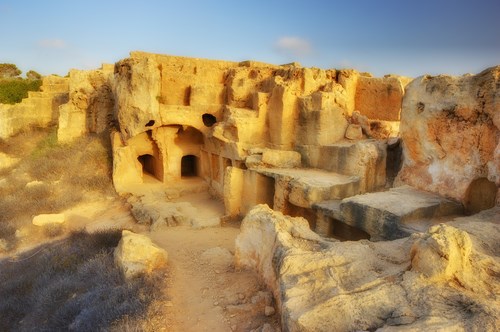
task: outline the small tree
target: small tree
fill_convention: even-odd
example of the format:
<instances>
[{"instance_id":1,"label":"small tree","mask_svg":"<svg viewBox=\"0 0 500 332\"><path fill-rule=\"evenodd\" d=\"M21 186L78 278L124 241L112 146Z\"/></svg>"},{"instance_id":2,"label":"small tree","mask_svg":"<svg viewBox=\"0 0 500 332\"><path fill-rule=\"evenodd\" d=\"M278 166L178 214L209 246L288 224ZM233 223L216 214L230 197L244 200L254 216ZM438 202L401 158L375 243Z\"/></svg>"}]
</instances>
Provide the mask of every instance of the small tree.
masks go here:
<instances>
[{"instance_id":1,"label":"small tree","mask_svg":"<svg viewBox=\"0 0 500 332\"><path fill-rule=\"evenodd\" d=\"M23 71L19 70L15 64L3 63L1 64L0 65L0 78L11 78L18 77L22 72Z\"/></svg>"},{"instance_id":2,"label":"small tree","mask_svg":"<svg viewBox=\"0 0 500 332\"><path fill-rule=\"evenodd\" d=\"M32 80L40 80L42 77L42 75L37 72L33 70L29 70L26 74L27 79Z\"/></svg>"}]
</instances>

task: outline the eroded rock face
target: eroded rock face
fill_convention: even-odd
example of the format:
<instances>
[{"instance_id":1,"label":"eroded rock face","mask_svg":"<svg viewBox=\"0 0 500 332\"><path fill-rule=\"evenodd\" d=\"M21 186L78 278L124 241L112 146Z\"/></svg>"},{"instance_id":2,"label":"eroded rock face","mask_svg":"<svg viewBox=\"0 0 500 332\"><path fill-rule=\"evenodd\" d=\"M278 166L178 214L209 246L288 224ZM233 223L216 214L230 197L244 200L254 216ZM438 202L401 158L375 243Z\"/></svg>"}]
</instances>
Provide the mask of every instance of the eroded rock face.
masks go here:
<instances>
[{"instance_id":1,"label":"eroded rock face","mask_svg":"<svg viewBox=\"0 0 500 332\"><path fill-rule=\"evenodd\" d=\"M118 62L115 66L116 75L114 89L117 105L116 109L119 110L116 115L123 137L129 138L159 125L161 125L161 121L159 111L160 85L161 80L157 62L155 61L154 57L133 57Z\"/></svg>"},{"instance_id":2,"label":"eroded rock face","mask_svg":"<svg viewBox=\"0 0 500 332\"><path fill-rule=\"evenodd\" d=\"M112 89L113 65L103 65L101 69L91 70L71 70L69 76L69 101L60 107L59 114L58 142L69 142L88 133L100 133L108 129L113 116L114 99Z\"/></svg>"},{"instance_id":3,"label":"eroded rock face","mask_svg":"<svg viewBox=\"0 0 500 332\"><path fill-rule=\"evenodd\" d=\"M427 234L425 234L413 244L411 251L412 263L412 270L422 273L425 277L438 280L440 279L449 280L453 278L462 279L462 275L468 276L471 272L470 256L472 249L472 242L469 235L465 232L443 224L430 228Z\"/></svg>"},{"instance_id":4,"label":"eroded rock face","mask_svg":"<svg viewBox=\"0 0 500 332\"><path fill-rule=\"evenodd\" d=\"M458 200L467 206L469 205L471 185L473 181L484 178L500 187L500 66L488 69L477 75L467 75L459 77L441 76L421 76L407 86L401 118L401 135L403 142L404 165L398 177L400 182Z\"/></svg>"},{"instance_id":5,"label":"eroded rock face","mask_svg":"<svg viewBox=\"0 0 500 332\"><path fill-rule=\"evenodd\" d=\"M379 329L383 331L418 330L494 330L500 321L500 310L497 305L496 295L500 289L498 273L500 266L497 258L500 251L496 244L500 231L496 223L499 210L492 210L467 220L459 219L450 226L440 225L433 228L428 232L399 240L375 243L364 240L356 242L327 242L310 231L304 219L285 216L270 209L264 205L259 205L250 211L242 223L241 232L236 241L236 266L256 269L273 293L281 311L282 323L284 331L346 331ZM463 231L454 227L465 227Z\"/></svg>"}]
</instances>

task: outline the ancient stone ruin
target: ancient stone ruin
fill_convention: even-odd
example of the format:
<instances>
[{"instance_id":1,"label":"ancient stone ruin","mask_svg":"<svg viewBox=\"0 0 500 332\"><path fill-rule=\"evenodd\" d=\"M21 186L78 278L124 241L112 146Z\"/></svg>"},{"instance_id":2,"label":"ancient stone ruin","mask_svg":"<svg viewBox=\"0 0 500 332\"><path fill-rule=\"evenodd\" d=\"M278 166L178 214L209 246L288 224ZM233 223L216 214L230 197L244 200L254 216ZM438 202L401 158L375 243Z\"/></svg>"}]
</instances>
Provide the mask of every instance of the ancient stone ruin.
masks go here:
<instances>
[{"instance_id":1,"label":"ancient stone ruin","mask_svg":"<svg viewBox=\"0 0 500 332\"><path fill-rule=\"evenodd\" d=\"M407 325L419 330L434 322L439 328L478 327L492 328L499 323L499 309L494 306L498 292L498 240L500 216L500 66L489 68L476 75L406 77L390 75L379 78L352 70L303 68L297 62L279 66L250 61L227 62L134 52L128 58L92 71L71 70L68 78L45 78L42 92L32 94L17 107L25 110L0 109L0 137L8 137L25 126L58 123L58 140L65 143L86 134L111 131L114 187L122 195L137 193L145 183L171 189L165 200L202 189L224 203L225 215L221 221L244 219L236 253L237 265L257 269L279 303L283 328L292 331L373 329L377 327L396 328ZM171 225L182 224L182 206L176 205L168 211L156 210L154 204L138 198L132 204L135 218ZM445 299L423 303L432 298L429 281L446 285ZM447 303L462 303L462 307L448 310L449 320L429 314ZM34 102L45 112L37 121L25 116ZM461 311L467 303L474 306L468 316ZM220 225L219 218L209 225ZM359 242L339 242L334 239L347 240ZM343 317L354 309L349 319ZM480 280L473 281L474 272Z\"/></svg>"}]
</instances>

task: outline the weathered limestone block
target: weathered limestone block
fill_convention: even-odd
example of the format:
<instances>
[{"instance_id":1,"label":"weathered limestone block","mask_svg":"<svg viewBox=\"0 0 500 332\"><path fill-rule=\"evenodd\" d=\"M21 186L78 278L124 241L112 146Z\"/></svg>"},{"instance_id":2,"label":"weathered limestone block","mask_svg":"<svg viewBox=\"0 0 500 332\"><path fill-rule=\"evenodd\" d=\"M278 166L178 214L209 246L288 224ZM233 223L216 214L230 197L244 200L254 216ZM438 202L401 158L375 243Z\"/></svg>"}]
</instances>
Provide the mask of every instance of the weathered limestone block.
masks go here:
<instances>
[{"instance_id":1,"label":"weathered limestone block","mask_svg":"<svg viewBox=\"0 0 500 332\"><path fill-rule=\"evenodd\" d=\"M192 84L190 91L190 106L207 105L215 104L219 105L225 103L225 88L223 84L219 83L220 84Z\"/></svg>"},{"instance_id":2,"label":"weathered limestone block","mask_svg":"<svg viewBox=\"0 0 500 332\"><path fill-rule=\"evenodd\" d=\"M369 138L382 139L386 139L394 137L398 137L400 124L399 121L392 121L372 120L358 112L359 111L354 111L351 118L352 123L359 125L362 129L363 133L367 135Z\"/></svg>"},{"instance_id":3,"label":"weathered limestone block","mask_svg":"<svg viewBox=\"0 0 500 332\"><path fill-rule=\"evenodd\" d=\"M327 200L340 199L358 194L359 192L359 178L352 176L346 176L338 174L322 172L315 170L310 170L303 174L298 173L291 180L289 186L290 186L289 201L293 204L300 207L309 208L315 203Z\"/></svg>"},{"instance_id":4,"label":"weathered limestone block","mask_svg":"<svg viewBox=\"0 0 500 332\"><path fill-rule=\"evenodd\" d=\"M341 174L357 176L361 179L359 188L361 193L373 191L385 186L386 182L386 169L387 145L385 142L373 140L361 140L359 141L351 141L341 142L326 146L297 146L297 151L301 152L303 166L321 169Z\"/></svg>"},{"instance_id":5,"label":"weathered limestone block","mask_svg":"<svg viewBox=\"0 0 500 332\"><path fill-rule=\"evenodd\" d=\"M484 178L500 186L500 165L499 161L500 141L500 66L487 69L478 75L467 75L459 77L441 76L421 76L407 86L401 118L401 135L403 142L404 164L398 176L399 183L404 183L456 199L467 205L474 190L474 181ZM480 190L484 189L483 196L494 196L495 187L485 182L483 188L475 188Z\"/></svg>"},{"instance_id":6,"label":"weathered limestone block","mask_svg":"<svg viewBox=\"0 0 500 332\"><path fill-rule=\"evenodd\" d=\"M440 224L429 229L428 233L425 234L413 244L411 251L412 263L412 270L421 273L426 277L437 281L439 280L446 281L454 278L461 280L471 274L471 270L470 257L472 249L472 243L470 237L467 232L448 226L444 224Z\"/></svg>"},{"instance_id":7,"label":"weathered limestone block","mask_svg":"<svg viewBox=\"0 0 500 332\"><path fill-rule=\"evenodd\" d=\"M351 140L358 140L363 138L363 134L361 126L357 124L349 124L347 128L345 133L345 137Z\"/></svg>"},{"instance_id":8,"label":"weathered limestone block","mask_svg":"<svg viewBox=\"0 0 500 332\"><path fill-rule=\"evenodd\" d=\"M51 93L56 93L67 94L69 90L69 85L68 78L54 75L49 75L44 77L43 76L43 80L42 85L40 90L44 92Z\"/></svg>"},{"instance_id":9,"label":"weathered limestone block","mask_svg":"<svg viewBox=\"0 0 500 332\"><path fill-rule=\"evenodd\" d=\"M88 132L93 133L101 133L108 129L112 117L114 102L114 98L112 92L112 76L113 72L109 66L103 65L101 69L91 70L71 70L69 74L69 101L65 104L59 107L59 115L58 138L58 142L70 142Z\"/></svg>"},{"instance_id":10,"label":"weathered limestone block","mask_svg":"<svg viewBox=\"0 0 500 332\"><path fill-rule=\"evenodd\" d=\"M64 214L42 214L35 216L32 221L32 224L38 226L43 226L51 224L62 224L64 223L66 219Z\"/></svg>"},{"instance_id":11,"label":"weathered limestone block","mask_svg":"<svg viewBox=\"0 0 500 332\"><path fill-rule=\"evenodd\" d=\"M296 206L304 208L309 208L315 203L326 200L339 199L355 195L359 193L359 178L355 176L347 176L315 169L301 169L271 168L260 168L254 170L274 180L275 186L272 192L274 195L274 202L277 202L277 197L288 201ZM286 195L281 192L286 191ZM274 209L279 208L275 206Z\"/></svg>"},{"instance_id":12,"label":"weathered limestone block","mask_svg":"<svg viewBox=\"0 0 500 332\"><path fill-rule=\"evenodd\" d=\"M261 144L264 140L265 127L263 119L259 118L259 112L255 110L237 108L226 106L224 109L224 121L222 125L223 131L223 140L244 143L251 146Z\"/></svg>"},{"instance_id":13,"label":"weathered limestone block","mask_svg":"<svg viewBox=\"0 0 500 332\"><path fill-rule=\"evenodd\" d=\"M227 167L224 174L224 198L225 214L228 216L233 217L240 216L243 197L242 197L244 181L244 170L234 167Z\"/></svg>"},{"instance_id":14,"label":"weathered limestone block","mask_svg":"<svg viewBox=\"0 0 500 332\"><path fill-rule=\"evenodd\" d=\"M320 236L316 234L309 229L308 222L303 218L298 217L294 218L272 210L268 206L260 204L253 207L242 221L240 233L236 239L235 246L235 266L243 268L252 268L257 270L268 286L270 286L276 298L277 295L278 277L273 269L272 259L274 251L277 250L281 242L291 241L292 237L292 233L298 238L310 239L320 241ZM277 239L277 234L284 235ZM279 232L284 230L283 234Z\"/></svg>"},{"instance_id":15,"label":"weathered limestone block","mask_svg":"<svg viewBox=\"0 0 500 332\"><path fill-rule=\"evenodd\" d=\"M355 102L356 96L357 82L360 76L360 73L356 71L351 69L345 70L340 70L338 74L338 83L341 84L345 91L346 115L351 116L355 109Z\"/></svg>"},{"instance_id":16,"label":"weathered limestone block","mask_svg":"<svg viewBox=\"0 0 500 332\"><path fill-rule=\"evenodd\" d=\"M86 114L85 110L79 109L75 107L72 104L68 103L63 105L59 108L59 121L57 137L58 141L62 143L70 142L76 138L81 137L87 133L86 122Z\"/></svg>"},{"instance_id":17,"label":"weathered limestone block","mask_svg":"<svg viewBox=\"0 0 500 332\"><path fill-rule=\"evenodd\" d=\"M301 156L299 152L292 151L266 149L262 152L262 163L275 167L286 168L293 168L301 166Z\"/></svg>"},{"instance_id":18,"label":"weathered limestone block","mask_svg":"<svg viewBox=\"0 0 500 332\"><path fill-rule=\"evenodd\" d=\"M132 57L121 61L116 64L115 75L114 93L117 105L117 112L116 116L123 136L129 138L158 126L162 124L159 110L160 88L161 79L158 64L152 56L145 55L141 53L132 53Z\"/></svg>"},{"instance_id":19,"label":"weathered limestone block","mask_svg":"<svg viewBox=\"0 0 500 332\"><path fill-rule=\"evenodd\" d=\"M278 148L289 149L293 146L296 122L299 112L295 102L296 98L291 89L287 87L280 77L275 77L276 82L270 96L268 108L268 123L269 127L270 143Z\"/></svg>"},{"instance_id":20,"label":"weathered limestone block","mask_svg":"<svg viewBox=\"0 0 500 332\"><path fill-rule=\"evenodd\" d=\"M114 132L111 136L111 140L113 153L113 182L115 189L118 193L122 193L127 192L127 186L137 184L143 183L142 174L142 169L141 165L137 159L137 155L133 146L128 146L124 145L118 132Z\"/></svg>"},{"instance_id":21,"label":"weathered limestone block","mask_svg":"<svg viewBox=\"0 0 500 332\"><path fill-rule=\"evenodd\" d=\"M219 61L206 59L182 57L147 53L143 52L131 52L131 58L143 58L148 57L154 60L157 64L160 75L161 84L160 85L159 102L164 105L190 106L225 103L226 90L224 85L227 71L239 65L235 62ZM202 100L203 95L211 99L209 100ZM208 91L200 89L204 86L208 87ZM217 100L220 96L223 100Z\"/></svg>"},{"instance_id":22,"label":"weathered limestone block","mask_svg":"<svg viewBox=\"0 0 500 332\"><path fill-rule=\"evenodd\" d=\"M396 76L391 76L380 78L376 78L364 76L360 76L357 81L355 100L355 109L365 116L371 119L390 121L399 121L403 96L404 96L404 84L406 80L401 80Z\"/></svg>"},{"instance_id":23,"label":"weathered limestone block","mask_svg":"<svg viewBox=\"0 0 500 332\"><path fill-rule=\"evenodd\" d=\"M125 277L129 279L139 276L142 274L150 274L155 270L162 267L167 264L168 255L166 251L153 243L150 238L144 235L134 233L125 229L122 233L122 238L115 249L114 254L115 263L122 271Z\"/></svg>"},{"instance_id":24,"label":"weathered limestone block","mask_svg":"<svg viewBox=\"0 0 500 332\"><path fill-rule=\"evenodd\" d=\"M261 63L247 66L241 66L228 70L225 82L228 88L227 91L227 104L231 106L241 108L256 109L253 98L253 94L259 90L259 87L265 79L271 77L273 72L278 66Z\"/></svg>"},{"instance_id":25,"label":"weathered limestone block","mask_svg":"<svg viewBox=\"0 0 500 332\"><path fill-rule=\"evenodd\" d=\"M271 177L265 176L253 170L244 170L244 181L243 190L241 211L242 215L246 214L250 209L259 204L266 204L272 207L274 200L274 196L275 180Z\"/></svg>"},{"instance_id":26,"label":"weathered limestone block","mask_svg":"<svg viewBox=\"0 0 500 332\"><path fill-rule=\"evenodd\" d=\"M396 239L407 236L415 231L411 229L411 223L449 215L457 215L463 213L463 208L459 203L440 197L437 195L418 190L407 186L394 188L388 191L364 194L344 199L340 205L340 209L342 217L342 221L347 224L365 231L371 235L371 240Z\"/></svg>"},{"instance_id":27,"label":"weathered limestone block","mask_svg":"<svg viewBox=\"0 0 500 332\"><path fill-rule=\"evenodd\" d=\"M333 106L329 108L319 109L307 109L308 105L307 98L304 98L300 112L297 127L297 144L312 145L326 145L335 143L344 138L345 132L348 125L344 109L338 106Z\"/></svg>"},{"instance_id":28,"label":"weathered limestone block","mask_svg":"<svg viewBox=\"0 0 500 332\"><path fill-rule=\"evenodd\" d=\"M499 229L491 216L480 222L464 222L461 227L468 226L470 233L446 226L438 226L421 235L393 241L375 242L364 241L326 242L310 231L304 219L285 216L264 206L256 206L243 220L240 233L236 240L235 266L255 269L275 296L283 330L289 331L347 331L370 330L394 331L409 330L495 330L499 322L500 310L497 304L498 274L494 272L500 270L500 264L496 258L499 253L497 242ZM451 279L432 279L427 274L441 271L452 272ZM427 269L434 263L441 267Z\"/></svg>"}]
</instances>

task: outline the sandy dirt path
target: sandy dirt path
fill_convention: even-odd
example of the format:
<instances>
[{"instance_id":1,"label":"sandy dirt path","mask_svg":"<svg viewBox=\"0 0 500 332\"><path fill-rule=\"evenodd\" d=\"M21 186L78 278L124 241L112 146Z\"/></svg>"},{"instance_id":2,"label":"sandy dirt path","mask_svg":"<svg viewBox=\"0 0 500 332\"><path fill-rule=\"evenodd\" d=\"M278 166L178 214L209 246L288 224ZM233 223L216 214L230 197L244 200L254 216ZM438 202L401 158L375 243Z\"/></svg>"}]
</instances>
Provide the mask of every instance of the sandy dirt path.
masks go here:
<instances>
[{"instance_id":1,"label":"sandy dirt path","mask_svg":"<svg viewBox=\"0 0 500 332\"><path fill-rule=\"evenodd\" d=\"M278 314L269 314L269 307L275 307L271 295L260 282L257 275L252 271L237 271L234 266L234 253L235 239L239 232L239 223L216 227L194 228L189 226L163 227L151 231L146 225L138 225L130 213L130 207L121 200L109 200L90 203L68 211L69 221L75 228L85 227L89 232L107 228L125 228L147 235L157 244L168 252L168 271L166 275L168 287L165 291L168 299L164 324L164 331L183 332L209 331L213 332L236 331L279 331ZM223 216L223 206L221 202L211 199L207 193L196 193L174 199L178 202L188 202L194 206L188 217L201 220Z\"/></svg>"}]
</instances>

